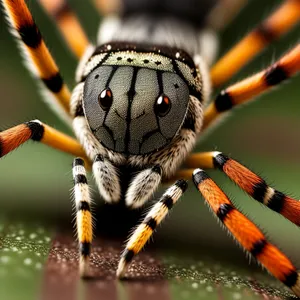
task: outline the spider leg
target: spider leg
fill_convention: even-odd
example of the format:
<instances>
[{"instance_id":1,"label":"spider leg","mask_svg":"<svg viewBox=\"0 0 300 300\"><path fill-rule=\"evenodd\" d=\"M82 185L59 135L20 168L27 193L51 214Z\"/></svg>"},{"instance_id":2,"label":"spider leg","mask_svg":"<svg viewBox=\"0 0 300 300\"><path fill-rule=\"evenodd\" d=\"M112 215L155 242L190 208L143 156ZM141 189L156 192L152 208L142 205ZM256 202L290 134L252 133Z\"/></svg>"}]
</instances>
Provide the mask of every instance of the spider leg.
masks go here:
<instances>
[{"instance_id":1,"label":"spider leg","mask_svg":"<svg viewBox=\"0 0 300 300\"><path fill-rule=\"evenodd\" d=\"M70 49L75 55L75 56L79 58L82 56L89 44L88 39L79 21L75 15L72 11L67 1L65 0L55 0L57 1L49 0L39 0L42 5L50 16L55 20L66 42Z\"/></svg>"},{"instance_id":2,"label":"spider leg","mask_svg":"<svg viewBox=\"0 0 300 300\"><path fill-rule=\"evenodd\" d=\"M144 219L142 223L137 227L131 236L122 255L118 266L117 273L117 277L121 278L124 277L127 268L135 255L139 253L147 241L148 241L156 227L161 223L168 213L169 211L187 189L187 182L183 180L178 180L175 184L170 187L163 195L157 203L155 203Z\"/></svg>"},{"instance_id":3,"label":"spider leg","mask_svg":"<svg viewBox=\"0 0 300 300\"><path fill-rule=\"evenodd\" d=\"M2 0L3 6L12 30L12 32L18 39L28 67L32 72L36 76L44 83L44 90L51 93L52 97L48 97L49 100L54 100L50 102L51 108L55 109L59 114L70 122L69 117L69 103L71 95L69 89L63 81L58 68L46 45L38 28L24 0Z\"/></svg>"},{"instance_id":4,"label":"spider leg","mask_svg":"<svg viewBox=\"0 0 300 300\"><path fill-rule=\"evenodd\" d=\"M222 115L223 113L232 109L235 107L248 102L257 96L288 79L300 71L300 43L276 62L268 67L267 69L260 72L229 87L221 92L211 104L205 109L203 129L205 129L210 126L212 122Z\"/></svg>"},{"instance_id":5,"label":"spider leg","mask_svg":"<svg viewBox=\"0 0 300 300\"><path fill-rule=\"evenodd\" d=\"M211 71L211 78L213 86L219 86L223 84L228 80L253 58L265 48L273 41L277 39L284 34L289 31L292 27L296 25L300 18L300 0L285 0L283 4L264 21L248 34L235 46L217 62Z\"/></svg>"},{"instance_id":6,"label":"spider leg","mask_svg":"<svg viewBox=\"0 0 300 300\"><path fill-rule=\"evenodd\" d=\"M74 139L37 120L33 120L16 126L1 132L0 133L0 157L4 156L18 147L22 144L31 139L31 140L38 141L49 146L54 148L71 154L75 156L79 156L84 158L88 161L86 157L85 153L80 144Z\"/></svg>"},{"instance_id":7,"label":"spider leg","mask_svg":"<svg viewBox=\"0 0 300 300\"><path fill-rule=\"evenodd\" d=\"M175 178L191 178L194 168L200 167L206 169L216 168L222 171L242 189L251 196L251 197L265 205L272 210L282 215L296 225L300 226L300 201L294 199L271 187L267 184L265 180L235 160L226 156L220 152L206 152L193 154L186 160L186 166L193 169L189 169L181 170L176 174Z\"/></svg>"},{"instance_id":8,"label":"spider leg","mask_svg":"<svg viewBox=\"0 0 300 300\"><path fill-rule=\"evenodd\" d=\"M259 228L234 207L233 203L229 199L224 193L202 169L195 169L193 176L193 180L195 185L206 201L210 208L241 246L260 262L269 272L287 286L292 289L297 296L300 296L300 274L291 262L279 249L269 242Z\"/></svg>"},{"instance_id":9,"label":"spider leg","mask_svg":"<svg viewBox=\"0 0 300 300\"><path fill-rule=\"evenodd\" d=\"M93 1L101 16L105 16L111 14L117 13L121 11L122 5L122 1L120 0L109 0L111 1L103 0L93 0Z\"/></svg>"},{"instance_id":10,"label":"spider leg","mask_svg":"<svg viewBox=\"0 0 300 300\"><path fill-rule=\"evenodd\" d=\"M139 173L135 176L130 184L129 188L127 190L125 200L127 206L134 209L141 207L151 196L155 192L159 185L161 181L161 177L162 171L160 165L155 165L155 166L144 170Z\"/></svg>"},{"instance_id":11,"label":"spider leg","mask_svg":"<svg viewBox=\"0 0 300 300\"><path fill-rule=\"evenodd\" d=\"M86 171L84 165L84 161L79 158L75 158L73 164L73 168L74 190L76 210L76 216L77 234L79 245L79 267L80 275L84 277L88 276L89 259L91 251L92 233L92 223L91 206L91 202L87 179L86 176Z\"/></svg>"},{"instance_id":12,"label":"spider leg","mask_svg":"<svg viewBox=\"0 0 300 300\"><path fill-rule=\"evenodd\" d=\"M229 24L234 17L238 14L243 7L247 4L248 0L229 0L227 1L219 1L213 9L209 15L207 20L207 24L211 27L216 30L221 30Z\"/></svg>"}]
</instances>

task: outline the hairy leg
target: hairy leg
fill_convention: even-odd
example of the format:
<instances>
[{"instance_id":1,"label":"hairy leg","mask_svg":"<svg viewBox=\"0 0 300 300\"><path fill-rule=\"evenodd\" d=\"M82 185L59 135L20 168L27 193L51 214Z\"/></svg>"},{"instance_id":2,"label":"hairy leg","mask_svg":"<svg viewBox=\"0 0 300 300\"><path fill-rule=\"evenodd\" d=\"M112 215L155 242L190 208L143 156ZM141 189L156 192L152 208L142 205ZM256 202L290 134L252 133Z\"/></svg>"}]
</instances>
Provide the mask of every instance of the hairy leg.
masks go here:
<instances>
[{"instance_id":1,"label":"hairy leg","mask_svg":"<svg viewBox=\"0 0 300 300\"><path fill-rule=\"evenodd\" d=\"M37 120L33 120L16 126L1 132L0 133L0 157L5 155L17 148L22 144L30 140L37 141L59 150L65 152L69 153L73 155L82 157L88 162L85 153L81 146L76 140Z\"/></svg>"},{"instance_id":2,"label":"hairy leg","mask_svg":"<svg viewBox=\"0 0 300 300\"><path fill-rule=\"evenodd\" d=\"M47 47L37 26L24 0L2 0L3 5L8 18L7 18L11 26L12 32L17 38L23 54L25 58L26 65L43 85L43 92L47 94L45 100L49 103L51 108L55 110L62 118L70 123L69 107L71 95L68 88L64 82L57 66Z\"/></svg>"},{"instance_id":3,"label":"hairy leg","mask_svg":"<svg viewBox=\"0 0 300 300\"><path fill-rule=\"evenodd\" d=\"M285 0L283 4L276 10L264 21L248 34L213 66L211 73L211 79L214 87L222 85L227 81L253 58L272 42L282 36L298 23L300 19L300 0Z\"/></svg>"},{"instance_id":4,"label":"hairy leg","mask_svg":"<svg viewBox=\"0 0 300 300\"><path fill-rule=\"evenodd\" d=\"M178 180L175 184L170 187L163 195L159 201L152 207L141 224L136 228L131 236L121 257L118 267L117 272L117 276L120 278L124 277L127 268L135 255L138 254L152 235L156 227L161 223L168 213L169 211L187 189L187 182L183 180Z\"/></svg>"},{"instance_id":5,"label":"hairy leg","mask_svg":"<svg viewBox=\"0 0 300 300\"><path fill-rule=\"evenodd\" d=\"M181 178L191 179L194 169L199 167L205 169L210 169L215 168L220 170L223 172L241 188L253 198L274 211L280 214L298 226L300 226L300 201L292 198L272 187L267 184L265 180L235 160L223 154L223 153L214 151L214 152L197 153L190 155L186 162L187 169L180 170L173 179L180 177Z\"/></svg>"},{"instance_id":6,"label":"hairy leg","mask_svg":"<svg viewBox=\"0 0 300 300\"><path fill-rule=\"evenodd\" d=\"M74 193L75 206L76 210L76 220L77 234L79 246L79 271L81 276L84 277L88 276L89 268L89 258L91 253L92 231L91 201L90 196L86 175L86 171L84 165L84 161L79 158L75 158L73 164Z\"/></svg>"},{"instance_id":7,"label":"hairy leg","mask_svg":"<svg viewBox=\"0 0 300 300\"><path fill-rule=\"evenodd\" d=\"M297 296L300 296L300 274L295 267L284 253L280 251L277 247L270 243L258 227L234 207L233 203L229 199L224 193L202 169L197 169L194 171L193 178L194 184L202 195L213 212L219 219L225 227L243 248L261 263L270 273L287 286L292 289Z\"/></svg>"}]
</instances>

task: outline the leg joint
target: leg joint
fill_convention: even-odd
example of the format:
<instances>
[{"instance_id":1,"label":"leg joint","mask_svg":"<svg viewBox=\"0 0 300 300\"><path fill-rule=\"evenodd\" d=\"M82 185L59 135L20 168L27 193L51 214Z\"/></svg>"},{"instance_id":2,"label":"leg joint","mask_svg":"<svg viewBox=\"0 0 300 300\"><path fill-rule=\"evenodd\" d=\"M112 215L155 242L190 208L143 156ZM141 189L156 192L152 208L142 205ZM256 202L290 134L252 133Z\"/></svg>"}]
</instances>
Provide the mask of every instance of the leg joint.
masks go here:
<instances>
[{"instance_id":1,"label":"leg joint","mask_svg":"<svg viewBox=\"0 0 300 300\"><path fill-rule=\"evenodd\" d=\"M41 141L42 137L43 139L45 129L43 124L38 120L34 120L32 121L26 122L25 125L30 129L31 133L31 139L35 141Z\"/></svg>"}]
</instances>

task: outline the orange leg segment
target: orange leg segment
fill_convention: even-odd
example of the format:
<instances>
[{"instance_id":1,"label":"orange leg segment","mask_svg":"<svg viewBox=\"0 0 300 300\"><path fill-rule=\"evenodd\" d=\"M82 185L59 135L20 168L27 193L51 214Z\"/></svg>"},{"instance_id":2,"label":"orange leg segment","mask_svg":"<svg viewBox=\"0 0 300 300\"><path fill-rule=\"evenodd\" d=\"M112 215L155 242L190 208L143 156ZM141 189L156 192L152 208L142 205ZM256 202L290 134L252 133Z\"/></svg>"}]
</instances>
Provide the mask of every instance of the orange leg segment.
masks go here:
<instances>
[{"instance_id":1,"label":"orange leg segment","mask_svg":"<svg viewBox=\"0 0 300 300\"><path fill-rule=\"evenodd\" d=\"M21 46L31 70L33 70L34 74L43 82L45 86L53 95L56 100L56 104L65 114L69 115L69 104L71 95L69 89L63 81L58 68L45 43L39 30L24 0L3 0L3 5L8 16L8 19L15 35L20 39Z\"/></svg>"},{"instance_id":2,"label":"orange leg segment","mask_svg":"<svg viewBox=\"0 0 300 300\"><path fill-rule=\"evenodd\" d=\"M3 0L3 5L13 32L15 36L19 39L22 50L25 55L27 64L30 70L43 82L46 89L51 92L55 99L54 106L58 106L58 110L65 116L69 116L69 105L71 94L68 88L64 82L59 72L59 70L44 41L40 32L24 0Z\"/></svg>"},{"instance_id":3,"label":"orange leg segment","mask_svg":"<svg viewBox=\"0 0 300 300\"><path fill-rule=\"evenodd\" d=\"M229 24L240 11L248 2L248 0L229 0L225 1L219 1L213 9L209 15L207 20L207 24L215 30L221 31L219 30L221 30Z\"/></svg>"},{"instance_id":4,"label":"orange leg segment","mask_svg":"<svg viewBox=\"0 0 300 300\"><path fill-rule=\"evenodd\" d=\"M300 69L300 43L280 59L265 70L235 84L222 91L217 97L206 109L204 115L204 122L203 129L205 129L223 113L230 110L234 107L250 101L255 97L295 75Z\"/></svg>"},{"instance_id":5,"label":"orange leg segment","mask_svg":"<svg viewBox=\"0 0 300 300\"><path fill-rule=\"evenodd\" d=\"M242 247L250 253L272 274L291 289L298 296L300 296L300 276L295 267L287 257L276 247L267 241L265 236L258 227L234 207L233 203L229 199L224 193L202 169L195 169L193 176L193 181L200 193L201 193L212 210Z\"/></svg>"},{"instance_id":6,"label":"orange leg segment","mask_svg":"<svg viewBox=\"0 0 300 300\"><path fill-rule=\"evenodd\" d=\"M0 133L0 158L4 156L18 147L22 144L31 139L31 140L38 141L49 146L64 152L69 153L75 156L83 157L86 161L90 161L86 157L85 153L80 144L74 139L54 129L49 126L44 124L37 120L26 122L26 123L15 126Z\"/></svg>"},{"instance_id":7,"label":"orange leg segment","mask_svg":"<svg viewBox=\"0 0 300 300\"><path fill-rule=\"evenodd\" d=\"M122 1L120 0L109 0L111 1L103 0L93 0L94 3L100 14L101 15L107 15L117 13L121 11L122 7Z\"/></svg>"},{"instance_id":8,"label":"orange leg segment","mask_svg":"<svg viewBox=\"0 0 300 300\"><path fill-rule=\"evenodd\" d=\"M267 185L267 183L263 179L247 168L236 161L228 157L221 153L215 153L213 158L215 167L219 168L222 171L240 187L256 200L264 204L271 209L281 214L295 224L300 226L300 201L291 198Z\"/></svg>"},{"instance_id":9,"label":"orange leg segment","mask_svg":"<svg viewBox=\"0 0 300 300\"><path fill-rule=\"evenodd\" d=\"M235 160L226 156L220 152L205 152L192 154L187 158L185 164L186 169L179 170L171 179L172 180L179 178L189 179L192 178L193 171L195 168L212 169L216 168L223 172L242 189L246 192L253 198L274 211L280 214L298 226L300 226L300 201L292 198L277 190L269 186L263 179L247 168Z\"/></svg>"},{"instance_id":10,"label":"orange leg segment","mask_svg":"<svg viewBox=\"0 0 300 300\"><path fill-rule=\"evenodd\" d=\"M89 44L88 39L85 33L78 20L70 8L68 2L65 0L39 0L47 12L57 23L62 34L68 45L74 54L79 58L82 56L85 50Z\"/></svg>"},{"instance_id":11,"label":"orange leg segment","mask_svg":"<svg viewBox=\"0 0 300 300\"><path fill-rule=\"evenodd\" d=\"M219 86L223 84L228 80L253 58L274 40L277 39L288 31L300 21L300 0L286 0L281 6L262 23L247 35L233 48L218 61L211 71L211 78L213 86Z\"/></svg>"}]
</instances>

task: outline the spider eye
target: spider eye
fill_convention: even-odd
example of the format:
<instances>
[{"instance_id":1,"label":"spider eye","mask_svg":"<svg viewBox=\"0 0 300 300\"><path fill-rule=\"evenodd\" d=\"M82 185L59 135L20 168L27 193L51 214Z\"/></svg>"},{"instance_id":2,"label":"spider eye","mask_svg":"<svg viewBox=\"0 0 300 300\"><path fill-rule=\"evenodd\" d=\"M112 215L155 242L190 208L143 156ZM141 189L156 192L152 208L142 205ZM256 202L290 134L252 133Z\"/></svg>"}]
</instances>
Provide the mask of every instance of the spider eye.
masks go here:
<instances>
[{"instance_id":1,"label":"spider eye","mask_svg":"<svg viewBox=\"0 0 300 300\"><path fill-rule=\"evenodd\" d=\"M110 89L108 88L104 90L103 90L98 97L98 100L101 107L104 111L108 111L112 104L113 100L112 93Z\"/></svg>"},{"instance_id":2,"label":"spider eye","mask_svg":"<svg viewBox=\"0 0 300 300\"><path fill-rule=\"evenodd\" d=\"M171 102L169 98L165 95L160 95L157 99L155 103L155 107L154 108L155 114L159 116L160 117L164 117L170 111L171 107Z\"/></svg>"}]
</instances>

